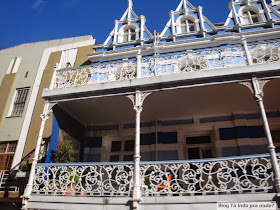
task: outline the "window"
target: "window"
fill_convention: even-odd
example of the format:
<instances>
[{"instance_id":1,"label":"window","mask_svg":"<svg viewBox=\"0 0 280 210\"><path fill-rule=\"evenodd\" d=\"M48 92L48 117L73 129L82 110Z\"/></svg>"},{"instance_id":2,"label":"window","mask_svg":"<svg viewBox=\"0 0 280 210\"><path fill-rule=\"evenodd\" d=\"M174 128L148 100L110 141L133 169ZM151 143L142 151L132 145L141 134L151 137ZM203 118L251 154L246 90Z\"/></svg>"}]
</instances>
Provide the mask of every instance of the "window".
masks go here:
<instances>
[{"instance_id":1,"label":"window","mask_svg":"<svg viewBox=\"0 0 280 210\"><path fill-rule=\"evenodd\" d=\"M119 140L117 141L112 141L111 145L110 154L110 162L127 161L133 161L134 157L134 140Z\"/></svg>"},{"instance_id":2,"label":"window","mask_svg":"<svg viewBox=\"0 0 280 210\"><path fill-rule=\"evenodd\" d=\"M131 41L136 40L136 33L135 29L129 28L125 30L124 29L123 36L123 42Z\"/></svg>"},{"instance_id":3,"label":"window","mask_svg":"<svg viewBox=\"0 0 280 210\"><path fill-rule=\"evenodd\" d=\"M20 88L22 89L17 89L16 91L16 95L14 101L12 110L11 115L12 116L18 116L23 114L24 109L28 94L29 90L29 88Z\"/></svg>"},{"instance_id":4,"label":"window","mask_svg":"<svg viewBox=\"0 0 280 210\"><path fill-rule=\"evenodd\" d=\"M12 163L13 159L17 144L16 142L6 142L4 143L0 143L0 170L10 170L11 168Z\"/></svg>"},{"instance_id":5,"label":"window","mask_svg":"<svg viewBox=\"0 0 280 210\"><path fill-rule=\"evenodd\" d=\"M211 137L209 136L197 136L193 137L186 137L187 149L187 157L189 160L192 159L198 159L211 158L215 157L213 155L213 147L211 141Z\"/></svg>"},{"instance_id":6,"label":"window","mask_svg":"<svg viewBox=\"0 0 280 210\"><path fill-rule=\"evenodd\" d=\"M249 10L245 10L242 14L243 22L246 25L255 23L259 22L259 19L258 14L253 11Z\"/></svg>"},{"instance_id":7,"label":"window","mask_svg":"<svg viewBox=\"0 0 280 210\"><path fill-rule=\"evenodd\" d=\"M99 162L101 161L102 145L102 137L85 137L84 142L84 154L83 161L86 162Z\"/></svg>"},{"instance_id":8,"label":"window","mask_svg":"<svg viewBox=\"0 0 280 210\"><path fill-rule=\"evenodd\" d=\"M186 19L184 19L184 20L180 22L180 25L181 33L185 33L195 31L195 23L193 21Z\"/></svg>"}]
</instances>

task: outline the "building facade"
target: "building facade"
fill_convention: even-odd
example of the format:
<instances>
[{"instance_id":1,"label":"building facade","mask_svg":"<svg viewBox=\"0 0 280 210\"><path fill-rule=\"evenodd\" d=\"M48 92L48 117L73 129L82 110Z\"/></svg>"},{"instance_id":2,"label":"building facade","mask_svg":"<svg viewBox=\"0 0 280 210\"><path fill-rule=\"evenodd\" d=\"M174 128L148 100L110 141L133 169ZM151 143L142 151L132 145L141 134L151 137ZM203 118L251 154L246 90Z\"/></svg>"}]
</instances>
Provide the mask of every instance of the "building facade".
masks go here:
<instances>
[{"instance_id":1,"label":"building facade","mask_svg":"<svg viewBox=\"0 0 280 210\"><path fill-rule=\"evenodd\" d=\"M181 0L175 10L169 13L170 19L161 33L151 33L145 25L145 17L136 15L129 0L127 9L121 19L115 21L115 26L104 43L94 47L94 51L86 55L91 64L78 67L63 68L57 67L50 87L42 91L42 96L46 101L29 181L25 192L24 209L91 209L131 209L217 209L218 202L270 202L277 201L280 190L280 176L277 152L280 148L280 126L279 99L276 92L279 88L279 61L280 57L279 37L280 15L277 1L255 0L237 0L229 2L229 14L224 24L215 24L203 15L203 10L200 6L196 8L187 0ZM60 142L71 142L76 150L75 163L51 163L50 156ZM39 163L42 139L41 135L51 109L54 115L52 134L46 163Z\"/></svg>"},{"instance_id":2,"label":"building facade","mask_svg":"<svg viewBox=\"0 0 280 210\"><path fill-rule=\"evenodd\" d=\"M49 87L53 73L55 65L51 66L46 64L50 59L62 65L62 61L58 60L60 56L68 50L76 49L76 52L70 60L64 59L68 62L73 60L79 63L79 47L82 54L86 53L86 49L94 46L94 41L91 36L78 37L55 40L24 44L6 49L0 50L0 61L1 65L0 78L1 84L0 88L1 96L0 108L1 112L0 117L0 189L1 201L10 201L12 197L17 203L21 194L22 196L28 174L26 171L30 170L39 129L38 121L40 125L40 114L44 106L44 101L41 97L43 88ZM46 125L44 133L42 137L47 141L41 144L47 145L48 138L51 134L51 123ZM73 66L76 65L72 62Z\"/></svg>"}]
</instances>

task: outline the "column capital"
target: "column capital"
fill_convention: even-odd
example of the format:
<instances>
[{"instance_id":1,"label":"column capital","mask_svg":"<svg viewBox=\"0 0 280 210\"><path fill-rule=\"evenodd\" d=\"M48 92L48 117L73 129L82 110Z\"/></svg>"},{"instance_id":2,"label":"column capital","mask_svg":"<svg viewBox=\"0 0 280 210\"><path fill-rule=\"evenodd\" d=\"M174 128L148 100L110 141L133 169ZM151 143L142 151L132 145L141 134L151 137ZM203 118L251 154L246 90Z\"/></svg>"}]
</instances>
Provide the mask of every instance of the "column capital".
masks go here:
<instances>
[{"instance_id":1,"label":"column capital","mask_svg":"<svg viewBox=\"0 0 280 210\"><path fill-rule=\"evenodd\" d=\"M249 87L249 89L253 94L254 92L253 87L251 82L249 81L245 81L247 82L239 82L239 84L246 86L248 89Z\"/></svg>"},{"instance_id":2,"label":"column capital","mask_svg":"<svg viewBox=\"0 0 280 210\"><path fill-rule=\"evenodd\" d=\"M143 103L147 96L148 96L152 93L150 92L148 92L144 93L139 90L136 90L135 94L128 95L127 97L132 101L134 108L137 108L142 107Z\"/></svg>"},{"instance_id":3,"label":"column capital","mask_svg":"<svg viewBox=\"0 0 280 210\"><path fill-rule=\"evenodd\" d=\"M262 99L264 94L263 91L265 84L271 80L264 80L260 79L262 80L255 78L257 77L253 77L251 81L239 82L239 84L241 84L249 88L250 90L255 96L257 100L261 100Z\"/></svg>"},{"instance_id":4,"label":"column capital","mask_svg":"<svg viewBox=\"0 0 280 210\"><path fill-rule=\"evenodd\" d=\"M48 106L45 106L45 108L43 112L44 113L40 115L40 118L43 120L48 120L50 116L51 111L52 113L52 108L58 103L56 102L48 102L47 100L46 105Z\"/></svg>"}]
</instances>

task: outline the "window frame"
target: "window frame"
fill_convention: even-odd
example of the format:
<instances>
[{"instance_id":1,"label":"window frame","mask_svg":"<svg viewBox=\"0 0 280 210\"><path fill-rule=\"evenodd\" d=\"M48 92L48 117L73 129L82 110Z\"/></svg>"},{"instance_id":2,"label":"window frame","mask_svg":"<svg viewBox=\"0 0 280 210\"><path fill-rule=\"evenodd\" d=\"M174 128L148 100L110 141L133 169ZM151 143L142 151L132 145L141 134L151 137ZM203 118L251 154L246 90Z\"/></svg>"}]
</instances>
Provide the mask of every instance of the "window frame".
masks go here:
<instances>
[{"instance_id":1,"label":"window frame","mask_svg":"<svg viewBox=\"0 0 280 210\"><path fill-rule=\"evenodd\" d=\"M198 30L198 22L197 18L191 15L182 15L176 20L176 24L177 34L183 34L197 32ZM182 29L184 26L186 31L184 33ZM190 29L193 28L193 30Z\"/></svg>"},{"instance_id":2,"label":"window frame","mask_svg":"<svg viewBox=\"0 0 280 210\"><path fill-rule=\"evenodd\" d=\"M181 34L188 33L196 31L195 28L196 30L196 26L195 22L187 18L184 18L184 19L180 21L180 30ZM183 27L185 30L184 32L182 29ZM193 30L190 29L193 28Z\"/></svg>"},{"instance_id":3,"label":"window frame","mask_svg":"<svg viewBox=\"0 0 280 210\"><path fill-rule=\"evenodd\" d=\"M199 150L199 159L205 159L207 158L203 158L203 151L211 149L213 158L216 156L215 153L215 147L213 142L213 138L211 134L202 134L200 135L185 135L184 138L185 143L186 147L185 152L185 159L188 160L195 160L193 159L189 159L189 153L188 149L191 148L198 148ZM203 137L205 136L209 136L210 138L210 143L202 143L192 144L188 144L186 140L187 140L188 137Z\"/></svg>"},{"instance_id":4,"label":"window frame","mask_svg":"<svg viewBox=\"0 0 280 210\"><path fill-rule=\"evenodd\" d=\"M8 117L13 117L22 116L24 113L26 105L27 102L29 97L30 87L25 87L23 88L17 88L14 94L12 102L8 113ZM21 95L19 96L19 91L23 91L24 92L22 93L26 95ZM19 108L16 108L16 106L19 106ZM24 100L21 99L23 98ZM18 99L19 98L19 101ZM23 107L20 107L21 106Z\"/></svg>"},{"instance_id":5,"label":"window frame","mask_svg":"<svg viewBox=\"0 0 280 210\"><path fill-rule=\"evenodd\" d=\"M239 9L238 13L239 19L240 17L241 24L245 26L250 25L257 24L266 21L266 18L265 18L263 9L262 9L255 5L251 5L247 6L243 6ZM246 17L248 19L249 23L246 23L245 21ZM256 22L252 19L257 18L258 21ZM255 14L250 14L253 13ZM244 15L245 13L245 17Z\"/></svg>"},{"instance_id":6,"label":"window frame","mask_svg":"<svg viewBox=\"0 0 280 210\"><path fill-rule=\"evenodd\" d=\"M119 43L123 43L135 41L139 39L139 35L138 34L139 30L137 26L134 24L128 24L130 25L125 25L120 28L119 32L118 41Z\"/></svg>"}]
</instances>

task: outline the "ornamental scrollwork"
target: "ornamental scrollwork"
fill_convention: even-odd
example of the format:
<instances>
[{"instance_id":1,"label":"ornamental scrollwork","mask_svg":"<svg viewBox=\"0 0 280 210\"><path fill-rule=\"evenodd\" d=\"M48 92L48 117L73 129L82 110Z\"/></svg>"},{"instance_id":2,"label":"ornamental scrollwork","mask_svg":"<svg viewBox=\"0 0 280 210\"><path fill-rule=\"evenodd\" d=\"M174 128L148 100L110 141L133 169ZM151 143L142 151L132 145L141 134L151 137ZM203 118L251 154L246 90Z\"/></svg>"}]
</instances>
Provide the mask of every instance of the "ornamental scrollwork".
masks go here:
<instances>
[{"instance_id":1,"label":"ornamental scrollwork","mask_svg":"<svg viewBox=\"0 0 280 210\"><path fill-rule=\"evenodd\" d=\"M202 161L185 161L170 163L164 163L156 164L156 162L140 164L141 186L142 196L175 196L198 195L210 195L223 193L232 194L241 193L272 192L274 183L272 165L269 157L264 155L257 157L249 157L234 159L226 159ZM62 165L56 164L39 164L36 166L32 194L61 195L67 195L100 196L130 196L133 188L133 174L134 168L133 164L114 164L110 165L94 164L80 164L66 164Z\"/></svg>"}]
</instances>

